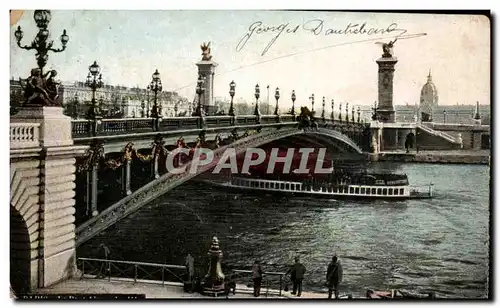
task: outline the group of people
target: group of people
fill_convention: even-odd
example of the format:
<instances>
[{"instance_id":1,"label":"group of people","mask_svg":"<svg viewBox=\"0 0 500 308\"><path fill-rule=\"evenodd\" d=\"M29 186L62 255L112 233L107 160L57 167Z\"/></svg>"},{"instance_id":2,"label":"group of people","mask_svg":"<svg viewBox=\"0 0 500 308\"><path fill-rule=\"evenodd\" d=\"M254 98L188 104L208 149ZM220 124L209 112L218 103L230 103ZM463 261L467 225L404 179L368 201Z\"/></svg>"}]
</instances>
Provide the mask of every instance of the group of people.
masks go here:
<instances>
[{"instance_id":1,"label":"group of people","mask_svg":"<svg viewBox=\"0 0 500 308\"><path fill-rule=\"evenodd\" d=\"M343 275L343 269L340 261L335 254L327 267L326 284L329 290L328 294L328 298L331 299L334 293L336 300L339 296L339 286L342 281ZM306 270L306 267L300 262L300 258L295 256L295 262L286 273L287 276L289 273L293 287L291 294L300 297L302 293L302 284ZM259 297L262 283L262 279L264 272L262 266L259 261L256 260L252 268L252 277L254 284L254 296Z\"/></svg>"}]
</instances>

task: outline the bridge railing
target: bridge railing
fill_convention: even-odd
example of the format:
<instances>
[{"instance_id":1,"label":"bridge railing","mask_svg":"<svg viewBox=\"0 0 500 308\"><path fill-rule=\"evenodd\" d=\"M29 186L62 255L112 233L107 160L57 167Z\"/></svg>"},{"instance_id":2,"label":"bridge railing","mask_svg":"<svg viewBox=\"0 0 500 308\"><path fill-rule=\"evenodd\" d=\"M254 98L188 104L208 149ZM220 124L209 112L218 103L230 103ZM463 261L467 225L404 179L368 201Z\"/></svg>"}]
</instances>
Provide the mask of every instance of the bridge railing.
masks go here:
<instances>
[{"instance_id":1,"label":"bridge railing","mask_svg":"<svg viewBox=\"0 0 500 308\"><path fill-rule=\"evenodd\" d=\"M129 281L136 283L139 282L161 283L163 285L167 282L185 282L183 276L187 275L187 270L186 266L153 263L130 261L113 260L89 258L77 258L77 266L81 272L80 279L87 278L108 279L108 281L114 280Z\"/></svg>"},{"instance_id":2,"label":"bridge railing","mask_svg":"<svg viewBox=\"0 0 500 308\"><path fill-rule=\"evenodd\" d=\"M281 296L284 289L286 272L270 272L263 272L262 283L261 288L266 290L265 295L267 296L271 290L279 290L279 296ZM252 275L252 270L240 270L236 269L232 271L232 275L228 278L231 281L249 286L249 285L253 284Z\"/></svg>"},{"instance_id":3,"label":"bridge railing","mask_svg":"<svg viewBox=\"0 0 500 308\"><path fill-rule=\"evenodd\" d=\"M123 135L132 133L151 132L155 132L155 119L151 118L126 118L124 119L103 119L95 123L89 120L72 120L72 137L77 138L90 137L93 133L93 127L97 127L95 130L97 135L101 136L118 135ZM251 125L258 125L257 117L253 115L244 115L232 117L228 116L205 116L205 128L214 128ZM181 130L200 129L201 118L197 117L166 117L159 120L159 131L170 131ZM260 124L270 124L287 122L293 122L294 118L290 115L277 116L273 115L265 115L260 117Z\"/></svg>"},{"instance_id":4,"label":"bridge railing","mask_svg":"<svg viewBox=\"0 0 500 308\"><path fill-rule=\"evenodd\" d=\"M40 123L10 123L10 145L11 149L19 148L23 148L38 147L40 143L39 139L40 133Z\"/></svg>"}]
</instances>

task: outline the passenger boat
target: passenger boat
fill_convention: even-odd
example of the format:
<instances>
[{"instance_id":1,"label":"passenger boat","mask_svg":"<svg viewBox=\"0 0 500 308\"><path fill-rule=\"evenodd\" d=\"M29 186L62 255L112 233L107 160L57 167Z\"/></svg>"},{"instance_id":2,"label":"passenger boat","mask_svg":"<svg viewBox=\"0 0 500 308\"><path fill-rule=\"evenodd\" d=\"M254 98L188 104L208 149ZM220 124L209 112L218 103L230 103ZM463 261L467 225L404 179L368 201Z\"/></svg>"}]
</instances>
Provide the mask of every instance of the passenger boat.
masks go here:
<instances>
[{"instance_id":1,"label":"passenger boat","mask_svg":"<svg viewBox=\"0 0 500 308\"><path fill-rule=\"evenodd\" d=\"M324 197L336 199L386 199L390 200L413 199L428 199L433 197L433 184L426 185L427 190L419 190L415 187L409 185L408 179L405 174L363 174L352 177L345 176L332 180L320 180L308 179L303 181L299 180L295 181L285 180L256 178L244 176L230 176L224 180L217 181L209 180L204 181L220 187L239 190L271 192L304 195L311 195L319 197Z\"/></svg>"}]
</instances>

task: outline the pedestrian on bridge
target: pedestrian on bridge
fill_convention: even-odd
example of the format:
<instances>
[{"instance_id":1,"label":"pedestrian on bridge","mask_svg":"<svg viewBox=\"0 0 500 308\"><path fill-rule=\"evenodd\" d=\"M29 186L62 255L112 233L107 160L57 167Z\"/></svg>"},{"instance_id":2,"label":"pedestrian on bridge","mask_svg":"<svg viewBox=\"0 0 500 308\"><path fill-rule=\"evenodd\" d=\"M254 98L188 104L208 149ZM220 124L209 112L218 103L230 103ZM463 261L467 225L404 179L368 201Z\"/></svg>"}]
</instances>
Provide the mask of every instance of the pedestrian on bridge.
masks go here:
<instances>
[{"instance_id":1,"label":"pedestrian on bridge","mask_svg":"<svg viewBox=\"0 0 500 308\"><path fill-rule=\"evenodd\" d=\"M329 291L328 295L328 299L332 298L333 291L335 295L335 299L338 299L339 295L339 285L342 281L343 275L343 269L340 261L336 255L334 255L330 264L328 265L327 274L326 281L327 279L327 284Z\"/></svg>"},{"instance_id":2,"label":"pedestrian on bridge","mask_svg":"<svg viewBox=\"0 0 500 308\"><path fill-rule=\"evenodd\" d=\"M263 271L260 261L256 260L252 268L252 277L254 284L254 294L255 298L260 296L260 291L262 283Z\"/></svg>"},{"instance_id":3,"label":"pedestrian on bridge","mask_svg":"<svg viewBox=\"0 0 500 308\"><path fill-rule=\"evenodd\" d=\"M293 286L293 290L291 294L293 295L297 294L298 298L299 297L301 296L302 288L302 283L306 269L304 265L300 263L300 259L297 255L297 257L295 257L295 264L291 267L287 273L291 273L291 279Z\"/></svg>"}]
</instances>

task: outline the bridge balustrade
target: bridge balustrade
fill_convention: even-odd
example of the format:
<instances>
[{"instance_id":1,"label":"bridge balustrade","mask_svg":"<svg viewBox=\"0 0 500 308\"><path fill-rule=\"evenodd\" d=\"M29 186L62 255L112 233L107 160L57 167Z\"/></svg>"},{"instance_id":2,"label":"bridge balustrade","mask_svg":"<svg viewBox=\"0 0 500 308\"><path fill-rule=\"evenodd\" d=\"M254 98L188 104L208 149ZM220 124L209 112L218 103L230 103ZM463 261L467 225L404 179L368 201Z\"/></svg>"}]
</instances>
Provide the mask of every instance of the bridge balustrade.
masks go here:
<instances>
[{"instance_id":1,"label":"bridge balustrade","mask_svg":"<svg viewBox=\"0 0 500 308\"><path fill-rule=\"evenodd\" d=\"M206 122L207 127L211 128L212 127L226 127L231 126L231 116L208 116L207 115L205 124Z\"/></svg>"},{"instance_id":2,"label":"bridge balustrade","mask_svg":"<svg viewBox=\"0 0 500 308\"><path fill-rule=\"evenodd\" d=\"M90 127L90 122L87 120L72 120L72 136L75 137L88 137L90 133L91 125Z\"/></svg>"},{"instance_id":3,"label":"bridge balustrade","mask_svg":"<svg viewBox=\"0 0 500 308\"><path fill-rule=\"evenodd\" d=\"M160 130L164 131L167 130L192 129L196 129L198 128L198 124L199 118L197 117L169 117L167 118L163 118L161 122L160 123Z\"/></svg>"},{"instance_id":4,"label":"bridge balustrade","mask_svg":"<svg viewBox=\"0 0 500 308\"><path fill-rule=\"evenodd\" d=\"M242 116L238 116L236 119L236 124L239 125L250 125L257 124L257 120L256 116L250 115L246 115Z\"/></svg>"},{"instance_id":5,"label":"bridge balustrade","mask_svg":"<svg viewBox=\"0 0 500 308\"><path fill-rule=\"evenodd\" d=\"M264 115L263 117L262 115L260 122L263 124L279 123L280 122L280 118L278 116L274 115Z\"/></svg>"},{"instance_id":6,"label":"bridge balustrade","mask_svg":"<svg viewBox=\"0 0 500 308\"><path fill-rule=\"evenodd\" d=\"M38 147L40 142L39 143L40 127L40 123L10 123L10 143L11 149L20 148Z\"/></svg>"}]
</instances>

